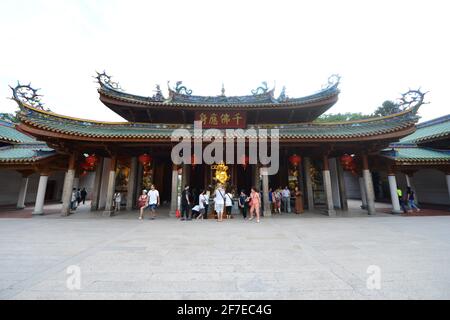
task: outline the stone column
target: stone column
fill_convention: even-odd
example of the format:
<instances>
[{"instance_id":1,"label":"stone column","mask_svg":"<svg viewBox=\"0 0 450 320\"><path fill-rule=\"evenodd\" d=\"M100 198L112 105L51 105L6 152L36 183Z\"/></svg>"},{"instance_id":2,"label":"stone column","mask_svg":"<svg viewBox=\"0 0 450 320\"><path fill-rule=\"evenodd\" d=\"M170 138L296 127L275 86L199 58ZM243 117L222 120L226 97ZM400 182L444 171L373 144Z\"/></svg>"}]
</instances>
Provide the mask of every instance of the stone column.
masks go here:
<instances>
[{"instance_id":1,"label":"stone column","mask_svg":"<svg viewBox=\"0 0 450 320\"><path fill-rule=\"evenodd\" d=\"M361 208L365 210L367 209L367 200L363 177L360 177L358 178L359 182L360 190L362 203Z\"/></svg>"},{"instance_id":2,"label":"stone column","mask_svg":"<svg viewBox=\"0 0 450 320\"><path fill-rule=\"evenodd\" d=\"M368 158L367 154L363 154L362 156L363 164L363 173L364 183L367 201L367 206L368 214L373 214L376 212L375 209L375 199L374 190L371 172L370 173L368 162Z\"/></svg>"},{"instance_id":3,"label":"stone column","mask_svg":"<svg viewBox=\"0 0 450 320\"><path fill-rule=\"evenodd\" d=\"M39 181L38 188L34 210L32 214L35 215L41 215L44 213L43 210L45 200L45 196L48 179L48 173L42 172L44 173L41 173Z\"/></svg>"},{"instance_id":4,"label":"stone column","mask_svg":"<svg viewBox=\"0 0 450 320\"><path fill-rule=\"evenodd\" d=\"M272 216L270 204L269 199L269 177L267 173L267 168L263 166L260 170L260 171L262 178L262 187L264 208L263 213L264 217L270 217Z\"/></svg>"},{"instance_id":5,"label":"stone column","mask_svg":"<svg viewBox=\"0 0 450 320\"><path fill-rule=\"evenodd\" d=\"M99 209L99 205L100 193L102 177L103 167L103 158L99 156L97 167L95 173L95 175L92 198L91 203L91 211L95 211Z\"/></svg>"},{"instance_id":6,"label":"stone column","mask_svg":"<svg viewBox=\"0 0 450 320\"><path fill-rule=\"evenodd\" d=\"M62 208L61 215L64 216L68 216L70 213L72 192L75 175L75 166L76 154L74 153L70 155L69 160L68 170L65 176L64 184L63 191L64 189L62 200Z\"/></svg>"},{"instance_id":7,"label":"stone column","mask_svg":"<svg viewBox=\"0 0 450 320\"><path fill-rule=\"evenodd\" d=\"M340 194L341 209L344 210L348 210L348 203L346 189L344 177L344 171L340 162L339 159L336 160L337 168L338 181Z\"/></svg>"},{"instance_id":8,"label":"stone column","mask_svg":"<svg viewBox=\"0 0 450 320\"><path fill-rule=\"evenodd\" d=\"M326 213L330 216L336 216L336 213L334 209L331 180L331 176L329 168L328 156L324 155L326 156L323 156L323 180L326 199Z\"/></svg>"},{"instance_id":9,"label":"stone column","mask_svg":"<svg viewBox=\"0 0 450 320\"><path fill-rule=\"evenodd\" d=\"M398 214L402 213L400 206L399 199L397 192L397 186L395 172L391 171L388 174L388 179L390 191L392 206L393 208L392 213Z\"/></svg>"},{"instance_id":10,"label":"stone column","mask_svg":"<svg viewBox=\"0 0 450 320\"><path fill-rule=\"evenodd\" d=\"M63 202L63 198L65 193L66 193L66 186L65 182L67 178L67 171L66 171L64 176L63 191L62 189L61 199L61 203Z\"/></svg>"},{"instance_id":11,"label":"stone column","mask_svg":"<svg viewBox=\"0 0 450 320\"><path fill-rule=\"evenodd\" d=\"M176 213L176 211L178 208L178 166L174 164L172 166L171 195L171 203L170 207L169 216L174 217L175 217Z\"/></svg>"},{"instance_id":12,"label":"stone column","mask_svg":"<svg viewBox=\"0 0 450 320\"><path fill-rule=\"evenodd\" d=\"M107 192L105 209L103 212L103 216L105 216L110 217L113 213L113 198L115 190L115 182L116 174L115 174L117 159L116 155L115 155L111 157L108 180Z\"/></svg>"},{"instance_id":13,"label":"stone column","mask_svg":"<svg viewBox=\"0 0 450 320\"><path fill-rule=\"evenodd\" d=\"M131 160L130 173L128 181L127 191L126 208L127 211L131 211L133 208L134 202L136 198L135 191L135 187L137 172L137 166L138 164L137 157L132 157Z\"/></svg>"},{"instance_id":14,"label":"stone column","mask_svg":"<svg viewBox=\"0 0 450 320\"><path fill-rule=\"evenodd\" d=\"M25 207L25 203L29 179L28 176L23 174L18 198L17 205L17 209L24 209Z\"/></svg>"},{"instance_id":15,"label":"stone column","mask_svg":"<svg viewBox=\"0 0 450 320\"><path fill-rule=\"evenodd\" d=\"M310 172L311 165L311 161L309 157L305 157L304 162L305 177L306 187L307 200L308 206L308 210L313 210L314 208L314 201L313 190Z\"/></svg>"}]
</instances>

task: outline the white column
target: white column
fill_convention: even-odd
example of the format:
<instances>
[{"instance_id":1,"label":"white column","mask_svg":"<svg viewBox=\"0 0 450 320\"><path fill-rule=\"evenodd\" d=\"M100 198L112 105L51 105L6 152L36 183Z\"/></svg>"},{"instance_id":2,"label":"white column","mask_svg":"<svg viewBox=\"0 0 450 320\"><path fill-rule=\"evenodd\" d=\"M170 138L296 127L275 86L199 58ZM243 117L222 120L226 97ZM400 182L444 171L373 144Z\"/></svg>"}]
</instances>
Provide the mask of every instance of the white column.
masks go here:
<instances>
[{"instance_id":1,"label":"white column","mask_svg":"<svg viewBox=\"0 0 450 320\"><path fill-rule=\"evenodd\" d=\"M266 167L262 167L260 170L260 174L262 175L263 201L264 205L264 209L263 213L264 217L268 217L272 216L270 204L269 199L269 180Z\"/></svg>"},{"instance_id":2,"label":"white column","mask_svg":"<svg viewBox=\"0 0 450 320\"><path fill-rule=\"evenodd\" d=\"M99 209L100 192L101 186L103 167L103 158L99 158L99 159L95 173L94 185L93 187L92 194L91 207L91 211L95 211Z\"/></svg>"},{"instance_id":3,"label":"white column","mask_svg":"<svg viewBox=\"0 0 450 320\"><path fill-rule=\"evenodd\" d=\"M129 211L133 209L133 206L135 198L136 198L135 193L136 188L135 187L137 172L137 166L138 162L137 161L137 157L132 157L131 162L130 173L128 181L127 191L126 208Z\"/></svg>"},{"instance_id":4,"label":"white column","mask_svg":"<svg viewBox=\"0 0 450 320\"><path fill-rule=\"evenodd\" d=\"M19 193L17 205L17 209L24 209L25 207L25 202L28 184L29 179L28 178L28 177L23 176L22 178L21 185Z\"/></svg>"},{"instance_id":5,"label":"white column","mask_svg":"<svg viewBox=\"0 0 450 320\"><path fill-rule=\"evenodd\" d=\"M336 214L335 209L334 211L333 196L332 191L331 176L329 168L329 164L328 157L324 155L323 160L323 181L326 199L326 212L327 212L329 216L335 216Z\"/></svg>"},{"instance_id":6,"label":"white column","mask_svg":"<svg viewBox=\"0 0 450 320\"><path fill-rule=\"evenodd\" d=\"M314 208L314 201L313 190L310 172L311 165L311 161L309 157L305 157L304 161L305 177L307 195L308 209L309 210L313 210Z\"/></svg>"},{"instance_id":7,"label":"white column","mask_svg":"<svg viewBox=\"0 0 450 320\"><path fill-rule=\"evenodd\" d=\"M178 167L175 165L173 165L172 168L171 197L171 203L169 215L174 217L178 208Z\"/></svg>"},{"instance_id":8,"label":"white column","mask_svg":"<svg viewBox=\"0 0 450 320\"><path fill-rule=\"evenodd\" d=\"M40 176L38 188L35 205L34 212L33 210L33 215L41 215L44 213L43 210L45 200L45 196L48 179L48 174L43 174L40 175Z\"/></svg>"},{"instance_id":9,"label":"white column","mask_svg":"<svg viewBox=\"0 0 450 320\"><path fill-rule=\"evenodd\" d=\"M67 170L65 173L64 179L63 188L61 196L61 202L63 202L63 198L65 193L66 193L66 184L65 182L67 178Z\"/></svg>"},{"instance_id":10,"label":"white column","mask_svg":"<svg viewBox=\"0 0 450 320\"><path fill-rule=\"evenodd\" d=\"M106 198L106 202L105 209L103 213L103 216L111 216L113 213L113 200L115 189L115 174L116 162L117 160L115 156L111 158L111 160L108 177L107 193Z\"/></svg>"},{"instance_id":11,"label":"white column","mask_svg":"<svg viewBox=\"0 0 450 320\"><path fill-rule=\"evenodd\" d=\"M399 200L397 192L397 185L396 180L395 173L389 173L388 178L390 190L392 205L393 208L392 213L402 213L400 206Z\"/></svg>"},{"instance_id":12,"label":"white column","mask_svg":"<svg viewBox=\"0 0 450 320\"><path fill-rule=\"evenodd\" d=\"M361 208L363 209L367 209L367 200L363 177L359 177L359 181L360 189L362 204Z\"/></svg>"},{"instance_id":13,"label":"white column","mask_svg":"<svg viewBox=\"0 0 450 320\"><path fill-rule=\"evenodd\" d=\"M364 183L367 201L367 209L369 214L373 214L376 212L375 209L375 199L374 190L371 172L367 169L364 169L363 172Z\"/></svg>"}]
</instances>

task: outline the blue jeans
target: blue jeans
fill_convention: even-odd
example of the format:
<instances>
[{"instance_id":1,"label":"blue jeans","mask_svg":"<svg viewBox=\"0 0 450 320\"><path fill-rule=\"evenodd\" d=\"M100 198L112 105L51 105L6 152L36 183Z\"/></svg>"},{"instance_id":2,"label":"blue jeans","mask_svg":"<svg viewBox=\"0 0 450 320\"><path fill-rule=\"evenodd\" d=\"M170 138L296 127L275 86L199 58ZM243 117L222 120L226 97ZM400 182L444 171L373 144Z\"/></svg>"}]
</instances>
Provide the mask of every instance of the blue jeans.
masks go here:
<instances>
[{"instance_id":1,"label":"blue jeans","mask_svg":"<svg viewBox=\"0 0 450 320\"><path fill-rule=\"evenodd\" d=\"M418 209L419 209L415 203L414 200L408 200L409 206L412 210L413 208L417 210Z\"/></svg>"}]
</instances>

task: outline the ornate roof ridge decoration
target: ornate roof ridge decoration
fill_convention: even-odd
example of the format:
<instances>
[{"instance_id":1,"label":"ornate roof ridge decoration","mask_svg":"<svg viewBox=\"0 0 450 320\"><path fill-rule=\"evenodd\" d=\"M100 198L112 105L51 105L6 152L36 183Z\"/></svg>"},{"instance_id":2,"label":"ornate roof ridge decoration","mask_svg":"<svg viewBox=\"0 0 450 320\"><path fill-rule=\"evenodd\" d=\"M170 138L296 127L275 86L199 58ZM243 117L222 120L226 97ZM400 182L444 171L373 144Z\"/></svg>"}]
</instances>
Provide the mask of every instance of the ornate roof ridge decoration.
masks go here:
<instances>
[{"instance_id":1,"label":"ornate roof ridge decoration","mask_svg":"<svg viewBox=\"0 0 450 320\"><path fill-rule=\"evenodd\" d=\"M104 71L101 73L100 73L96 71L97 75L97 76L93 77L97 79L97 83L103 88L120 91L124 91L121 87L119 83L117 82L112 81L112 76L110 76Z\"/></svg>"},{"instance_id":2,"label":"ornate roof ridge decoration","mask_svg":"<svg viewBox=\"0 0 450 320\"><path fill-rule=\"evenodd\" d=\"M414 90L410 89L405 93L402 94L398 104L400 108L400 110L408 110L408 109L412 110L413 114L416 115L421 105L430 103L424 101L425 97L425 95L430 92L429 91L425 92L422 92L420 87L419 89Z\"/></svg>"},{"instance_id":3,"label":"ornate roof ridge decoration","mask_svg":"<svg viewBox=\"0 0 450 320\"><path fill-rule=\"evenodd\" d=\"M18 123L18 119L17 118L14 114L10 113L0 113L0 124L14 127L14 125Z\"/></svg>"},{"instance_id":4,"label":"ornate roof ridge decoration","mask_svg":"<svg viewBox=\"0 0 450 320\"><path fill-rule=\"evenodd\" d=\"M296 98L291 98L286 95L286 87L283 88L278 98L274 97L275 88L269 89L265 81L258 88L251 90L251 94L238 96L226 96L222 85L222 94L215 96L210 96L192 95L193 91L184 86L182 81L177 81L175 89L170 86L170 81L167 82L168 86L169 96L166 100L160 90L159 86L157 86L156 93L153 97L147 97L128 93L119 88L118 84L114 83L111 85L110 77L103 72L97 78L101 86L102 94L125 101L136 104L155 103L171 105L187 105L191 106L200 105L205 105L212 106L219 105L238 106L243 105L247 106L256 105L266 106L283 105L291 105L311 103L331 97L339 93L338 87L340 79L340 75L333 75L329 77L327 85L323 86L318 92L305 96ZM103 80L99 81L101 75Z\"/></svg>"},{"instance_id":5,"label":"ornate roof ridge decoration","mask_svg":"<svg viewBox=\"0 0 450 320\"><path fill-rule=\"evenodd\" d=\"M44 111L51 112L50 108L44 109L44 103L40 100L43 96L38 94L39 89L35 89L31 86L31 82L27 85L23 85L19 81L15 87L10 86L14 96L10 99L15 100L21 110L26 106L30 106L36 109Z\"/></svg>"}]
</instances>

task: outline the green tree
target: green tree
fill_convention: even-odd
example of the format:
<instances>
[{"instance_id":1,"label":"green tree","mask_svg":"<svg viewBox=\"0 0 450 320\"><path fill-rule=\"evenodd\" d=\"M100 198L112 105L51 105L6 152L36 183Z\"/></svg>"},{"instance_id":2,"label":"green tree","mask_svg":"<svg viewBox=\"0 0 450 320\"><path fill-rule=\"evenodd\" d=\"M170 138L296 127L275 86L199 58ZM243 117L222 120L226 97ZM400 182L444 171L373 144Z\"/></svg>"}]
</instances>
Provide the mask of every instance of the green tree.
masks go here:
<instances>
[{"instance_id":1,"label":"green tree","mask_svg":"<svg viewBox=\"0 0 450 320\"><path fill-rule=\"evenodd\" d=\"M392 101L388 100L386 100L381 106L376 109L373 115L376 116L385 116L400 112L401 112L401 110L400 106L396 103Z\"/></svg>"},{"instance_id":2,"label":"green tree","mask_svg":"<svg viewBox=\"0 0 450 320\"><path fill-rule=\"evenodd\" d=\"M348 113L327 114L323 114L314 121L319 123L334 122L343 122L347 121L364 119L369 118L374 116L372 115L367 115L360 113L356 113L346 112Z\"/></svg>"}]
</instances>

